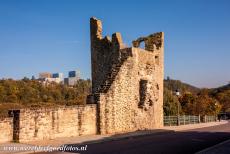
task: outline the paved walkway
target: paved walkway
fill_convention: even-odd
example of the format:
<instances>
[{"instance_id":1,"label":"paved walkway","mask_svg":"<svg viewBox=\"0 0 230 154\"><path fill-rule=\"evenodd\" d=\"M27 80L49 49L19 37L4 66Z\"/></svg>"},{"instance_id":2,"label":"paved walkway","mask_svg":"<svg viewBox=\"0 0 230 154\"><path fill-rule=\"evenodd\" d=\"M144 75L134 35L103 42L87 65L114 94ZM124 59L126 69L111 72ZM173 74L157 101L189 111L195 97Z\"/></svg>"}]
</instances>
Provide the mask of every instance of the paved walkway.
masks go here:
<instances>
[{"instance_id":1,"label":"paved walkway","mask_svg":"<svg viewBox=\"0 0 230 154\"><path fill-rule=\"evenodd\" d=\"M52 147L58 147L65 144L77 144L81 143L88 144L93 143L104 142L114 140L118 140L126 138L131 138L136 137L142 135L169 133L175 131L181 131L199 128L208 127L218 125L225 124L228 122L226 121L222 121L220 122L216 122L204 123L187 125L177 126L173 126L163 127L162 129L139 131L124 134L110 135L92 135L75 137L67 138L57 138L53 140L49 140L37 141L30 142L21 144L22 143L6 143L0 144L0 153L3 154L8 154L15 153L19 154L30 153L34 151L22 150L15 151L10 151L3 148L14 147L30 147L34 148L36 146L46 146L47 148Z\"/></svg>"}]
</instances>

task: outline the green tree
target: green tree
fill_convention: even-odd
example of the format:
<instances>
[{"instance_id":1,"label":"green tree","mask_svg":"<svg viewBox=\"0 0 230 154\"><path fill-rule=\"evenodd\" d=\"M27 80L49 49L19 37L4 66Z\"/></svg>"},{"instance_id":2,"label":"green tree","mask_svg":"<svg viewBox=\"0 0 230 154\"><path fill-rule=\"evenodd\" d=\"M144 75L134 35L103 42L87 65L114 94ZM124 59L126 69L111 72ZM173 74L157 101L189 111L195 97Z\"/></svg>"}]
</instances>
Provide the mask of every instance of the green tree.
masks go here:
<instances>
[{"instance_id":1,"label":"green tree","mask_svg":"<svg viewBox=\"0 0 230 154\"><path fill-rule=\"evenodd\" d=\"M177 115L178 111L178 106L179 104L179 109L180 113L184 112L181 110L181 106L179 102L178 103L178 98L172 94L174 93L166 88L164 88L164 101L163 103L164 115L168 116L171 115Z\"/></svg>"}]
</instances>

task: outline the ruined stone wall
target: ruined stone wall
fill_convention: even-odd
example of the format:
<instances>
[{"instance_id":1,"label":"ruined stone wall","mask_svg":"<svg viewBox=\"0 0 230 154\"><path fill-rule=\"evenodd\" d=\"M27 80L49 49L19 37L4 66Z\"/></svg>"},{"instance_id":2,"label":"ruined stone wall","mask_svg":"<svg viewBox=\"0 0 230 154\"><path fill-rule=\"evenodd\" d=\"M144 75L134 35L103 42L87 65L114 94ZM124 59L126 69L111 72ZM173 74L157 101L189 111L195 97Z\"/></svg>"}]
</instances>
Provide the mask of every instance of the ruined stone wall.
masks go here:
<instances>
[{"instance_id":1,"label":"ruined stone wall","mask_svg":"<svg viewBox=\"0 0 230 154\"><path fill-rule=\"evenodd\" d=\"M26 109L20 110L19 137L19 142L24 142L34 140L53 139L59 137L68 137L84 135L92 134L96 134L97 129L96 126L96 105L88 105L84 106L66 107L61 108L45 109L38 109L34 110L30 109Z\"/></svg>"},{"instance_id":2,"label":"ruined stone wall","mask_svg":"<svg viewBox=\"0 0 230 154\"><path fill-rule=\"evenodd\" d=\"M112 59L107 53L101 55L104 60L100 60L97 56L103 52L99 49L104 48L102 44L96 44L102 47L94 48L92 50L92 66L96 64L96 67L92 67L93 76L92 80L93 87L100 90L94 91L95 100L98 104L98 109L99 113L98 118L99 133L104 134L127 132L132 131L150 129L159 128L163 126L163 80L164 64L163 60L164 56L164 34L162 32L139 38L133 42L133 47L129 48L123 48L120 46L118 50L116 47L116 53L119 57L111 60L109 64L104 63L107 59ZM107 70L107 66L111 66L108 70L107 75L101 72L101 70ZM139 48L141 42L145 42L145 49ZM97 83L98 78L100 81L103 77L103 84ZM100 27L101 27L101 21L95 19L92 20L96 20ZM100 39L101 37L102 28L100 28ZM95 37L91 32L91 39ZM114 52L111 50L107 52Z\"/></svg>"},{"instance_id":3,"label":"ruined stone wall","mask_svg":"<svg viewBox=\"0 0 230 154\"><path fill-rule=\"evenodd\" d=\"M0 118L0 143L4 142L8 142L12 141L13 133L13 118Z\"/></svg>"},{"instance_id":4,"label":"ruined stone wall","mask_svg":"<svg viewBox=\"0 0 230 154\"><path fill-rule=\"evenodd\" d=\"M102 25L101 21L96 19L97 18L91 18L90 21L90 28L91 46L91 50L92 74L92 80L93 84L92 85L92 89L93 93L97 93L99 91L99 87L104 84L107 76L111 71L112 67L112 64L116 62L119 58L119 49L123 47L122 41L121 37L119 33L116 33L112 34L112 39L108 36L107 36L103 38L102 35Z\"/></svg>"},{"instance_id":5,"label":"ruined stone wall","mask_svg":"<svg viewBox=\"0 0 230 154\"><path fill-rule=\"evenodd\" d=\"M121 67L117 76L107 93L101 93L99 104L100 108L100 130L102 134L115 133L126 132L140 130L159 128L163 126L163 94L162 96L163 88L163 80L161 80L163 74L160 67L155 65L155 54L143 51L137 48L130 48L133 56L129 58ZM147 81L146 85L145 94L145 98L141 101L141 93L145 89L140 89L140 85L141 81Z\"/></svg>"}]
</instances>

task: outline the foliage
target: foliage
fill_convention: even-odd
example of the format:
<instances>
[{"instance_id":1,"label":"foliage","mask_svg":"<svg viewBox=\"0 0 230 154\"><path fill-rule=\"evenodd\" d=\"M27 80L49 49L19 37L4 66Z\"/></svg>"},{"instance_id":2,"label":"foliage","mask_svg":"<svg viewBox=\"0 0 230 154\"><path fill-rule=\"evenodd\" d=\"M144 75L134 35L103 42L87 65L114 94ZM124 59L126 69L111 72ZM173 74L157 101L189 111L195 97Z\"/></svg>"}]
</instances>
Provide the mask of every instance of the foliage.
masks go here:
<instances>
[{"instance_id":1,"label":"foliage","mask_svg":"<svg viewBox=\"0 0 230 154\"><path fill-rule=\"evenodd\" d=\"M213 89L200 89L195 87L188 84L186 84L178 80L172 80L168 77L164 82L164 114L167 115L177 115L177 103L178 99L176 97L174 92L178 88L181 94L179 98L179 108L180 114L197 115L215 115L219 113L221 109L222 105L223 106L223 110L230 110L230 87L228 91L227 89L226 91L226 86L223 87L220 93L220 90L215 90L219 93L215 92L214 94Z\"/></svg>"},{"instance_id":2,"label":"foliage","mask_svg":"<svg viewBox=\"0 0 230 154\"><path fill-rule=\"evenodd\" d=\"M179 80L176 80L170 79L168 76L167 79L164 80L164 88L168 88L167 89L172 91L175 92L178 88L181 94L183 94L189 92L193 94L197 94L200 90L200 89L194 86L190 85L186 83L184 83Z\"/></svg>"},{"instance_id":3,"label":"foliage","mask_svg":"<svg viewBox=\"0 0 230 154\"><path fill-rule=\"evenodd\" d=\"M219 101L222 106L222 112L230 112L230 84L228 84L226 85L218 88L212 89L210 91L210 95Z\"/></svg>"},{"instance_id":4,"label":"foliage","mask_svg":"<svg viewBox=\"0 0 230 154\"><path fill-rule=\"evenodd\" d=\"M16 104L17 107L39 107L43 106L66 105L76 105L85 104L86 97L90 91L91 86L91 82L90 80L86 80L80 79L74 87L69 87L65 85L54 83L54 82L47 85L43 85L40 81L36 80L31 80L27 78L25 78L21 80L14 80L10 79L4 80L0 80L0 109L4 107L5 108L12 108L12 104Z\"/></svg>"},{"instance_id":5,"label":"foliage","mask_svg":"<svg viewBox=\"0 0 230 154\"><path fill-rule=\"evenodd\" d=\"M179 109L179 113L181 114L188 113L183 111L186 110L184 104L181 104L178 99L176 95L175 97L175 91L178 89L182 95L189 93L194 94L194 95L198 93L199 92L199 88L197 88L188 84L184 83L179 80L173 80L168 77L164 81L164 106L163 104L164 111L164 115L177 115L178 113L178 107Z\"/></svg>"},{"instance_id":6,"label":"foliage","mask_svg":"<svg viewBox=\"0 0 230 154\"><path fill-rule=\"evenodd\" d=\"M196 95L190 94L192 93L187 93L180 97L180 100L179 100L182 106L182 110L183 110L185 114L198 115L202 115L200 116L207 115L216 115L220 112L221 106L218 101L214 98L210 97L208 92L206 91L208 90L203 89Z\"/></svg>"},{"instance_id":7,"label":"foliage","mask_svg":"<svg viewBox=\"0 0 230 154\"><path fill-rule=\"evenodd\" d=\"M197 97L193 95L194 94L187 92L189 93L186 93L179 98L180 104L181 102L182 109L184 113L184 114L189 115L196 115L195 112L196 107L197 103Z\"/></svg>"},{"instance_id":8,"label":"foliage","mask_svg":"<svg viewBox=\"0 0 230 154\"><path fill-rule=\"evenodd\" d=\"M43 85L39 80L25 78L21 80L11 80L13 79L0 80L0 115L8 109L20 108L29 107L35 107L65 105L78 105L85 104L86 97L90 92L91 86L91 82L89 79L87 80L80 79L75 86L71 87L64 85L55 83L51 83L47 85ZM211 89L200 89L190 85L182 82L178 80L173 80L168 77L164 82L164 115L177 115L178 107L180 114L201 115L215 115L219 113L222 107L222 112L230 112L230 84L219 88ZM179 98L176 97L174 92L178 88L181 94Z\"/></svg>"},{"instance_id":9,"label":"foliage","mask_svg":"<svg viewBox=\"0 0 230 154\"><path fill-rule=\"evenodd\" d=\"M164 111L164 115L168 116L171 115L177 115L178 111L178 104L179 106L179 110L181 113L182 109L181 111L181 106L176 96L172 94L174 93L166 88L164 88L164 103L163 107Z\"/></svg>"}]
</instances>

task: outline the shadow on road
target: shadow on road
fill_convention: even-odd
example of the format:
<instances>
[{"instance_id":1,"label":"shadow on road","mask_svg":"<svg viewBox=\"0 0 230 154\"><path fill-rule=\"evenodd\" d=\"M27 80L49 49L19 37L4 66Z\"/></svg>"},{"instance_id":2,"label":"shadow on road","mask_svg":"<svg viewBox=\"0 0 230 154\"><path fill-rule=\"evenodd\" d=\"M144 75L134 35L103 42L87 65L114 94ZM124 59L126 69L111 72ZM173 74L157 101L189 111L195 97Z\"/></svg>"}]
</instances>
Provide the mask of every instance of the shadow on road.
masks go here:
<instances>
[{"instance_id":1,"label":"shadow on road","mask_svg":"<svg viewBox=\"0 0 230 154\"><path fill-rule=\"evenodd\" d=\"M74 151L79 153L88 153L86 154L93 153L130 153L155 153L153 154L160 153L171 153L169 154L176 153L174 154L183 153L194 153L199 151L203 149L214 145L224 141L230 138L230 133L222 132L171 132L173 133L168 133L164 135L163 134L157 135L156 134L145 136L131 137L123 139L116 140L98 143L91 143L85 142L87 143L67 145L68 146L76 146L78 147L87 145L87 151Z\"/></svg>"},{"instance_id":2,"label":"shadow on road","mask_svg":"<svg viewBox=\"0 0 230 154\"><path fill-rule=\"evenodd\" d=\"M91 142L86 142L79 144L74 144L62 145L69 148L78 147L86 147L86 150L74 150L76 151L66 150L65 152L75 153L90 154L104 154L102 153L109 154L118 154L116 153L125 154L184 154L191 154L212 146L224 141L230 139L230 125L228 122L227 124L210 127L195 129L186 131L178 132L166 130L155 130L139 131L131 133L127 133L125 137L124 134L119 135L115 135L111 137ZM137 134L144 134L137 136L131 136L136 133ZM53 153L58 153L57 151Z\"/></svg>"}]
</instances>

